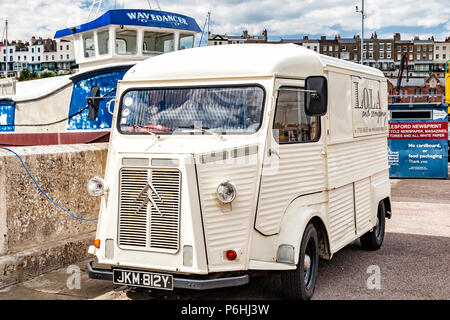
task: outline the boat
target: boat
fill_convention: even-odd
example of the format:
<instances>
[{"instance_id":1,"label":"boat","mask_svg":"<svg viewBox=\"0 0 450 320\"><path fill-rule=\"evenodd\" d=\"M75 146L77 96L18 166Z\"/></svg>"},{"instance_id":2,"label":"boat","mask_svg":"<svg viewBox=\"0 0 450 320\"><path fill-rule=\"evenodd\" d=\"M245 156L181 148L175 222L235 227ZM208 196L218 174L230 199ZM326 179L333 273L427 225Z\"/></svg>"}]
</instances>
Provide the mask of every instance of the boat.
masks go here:
<instances>
[{"instance_id":1,"label":"boat","mask_svg":"<svg viewBox=\"0 0 450 320\"><path fill-rule=\"evenodd\" d=\"M0 95L0 146L21 146L71 144L103 142L108 142L114 107L115 90L118 82L130 68L140 61L168 52L192 48L196 45L196 36L202 31L193 17L176 13L157 10L131 9L113 9L86 23L57 31L54 38L64 40L73 40L76 62L80 69L74 74L20 82L12 81L9 90L1 90L7 94Z\"/></svg>"}]
</instances>

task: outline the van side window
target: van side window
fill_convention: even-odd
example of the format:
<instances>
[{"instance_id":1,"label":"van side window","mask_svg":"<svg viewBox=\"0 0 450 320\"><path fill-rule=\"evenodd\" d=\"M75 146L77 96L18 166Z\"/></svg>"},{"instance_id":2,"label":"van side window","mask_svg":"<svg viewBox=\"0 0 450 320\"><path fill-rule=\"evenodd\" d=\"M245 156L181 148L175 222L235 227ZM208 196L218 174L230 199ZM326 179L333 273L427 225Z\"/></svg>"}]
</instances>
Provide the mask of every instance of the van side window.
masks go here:
<instances>
[{"instance_id":1,"label":"van side window","mask_svg":"<svg viewBox=\"0 0 450 320\"><path fill-rule=\"evenodd\" d=\"M275 118L273 128L273 134L276 141L281 144L296 143L311 142L318 141L320 137L320 117L313 117L305 115L304 104L304 92L295 90L304 88L281 87L278 93Z\"/></svg>"}]
</instances>

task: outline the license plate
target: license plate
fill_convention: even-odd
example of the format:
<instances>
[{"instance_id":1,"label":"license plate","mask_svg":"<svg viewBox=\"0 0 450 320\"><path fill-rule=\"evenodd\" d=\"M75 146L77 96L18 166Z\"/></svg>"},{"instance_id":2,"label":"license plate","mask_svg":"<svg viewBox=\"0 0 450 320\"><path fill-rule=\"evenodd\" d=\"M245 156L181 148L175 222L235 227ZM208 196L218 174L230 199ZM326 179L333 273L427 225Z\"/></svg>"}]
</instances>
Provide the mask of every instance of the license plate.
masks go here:
<instances>
[{"instance_id":1,"label":"license plate","mask_svg":"<svg viewBox=\"0 0 450 320\"><path fill-rule=\"evenodd\" d=\"M123 270L119 269L113 269L113 284L125 285L155 289L169 290L173 290L173 276L171 275L140 271Z\"/></svg>"}]
</instances>

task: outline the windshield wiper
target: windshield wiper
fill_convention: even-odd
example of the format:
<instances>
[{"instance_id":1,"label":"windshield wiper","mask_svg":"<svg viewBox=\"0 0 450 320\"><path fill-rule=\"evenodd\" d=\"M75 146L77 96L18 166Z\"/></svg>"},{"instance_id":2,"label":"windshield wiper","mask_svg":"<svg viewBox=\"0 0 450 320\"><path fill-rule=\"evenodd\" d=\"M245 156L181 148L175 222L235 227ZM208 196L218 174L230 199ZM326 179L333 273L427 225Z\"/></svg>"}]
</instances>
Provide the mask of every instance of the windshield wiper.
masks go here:
<instances>
[{"instance_id":1,"label":"windshield wiper","mask_svg":"<svg viewBox=\"0 0 450 320\"><path fill-rule=\"evenodd\" d=\"M216 136L220 139L223 139L223 137L222 135L212 131L207 127L201 127L193 125L189 126L180 126L177 128L184 129L191 129L200 130L209 134Z\"/></svg>"},{"instance_id":2,"label":"windshield wiper","mask_svg":"<svg viewBox=\"0 0 450 320\"><path fill-rule=\"evenodd\" d=\"M143 132L144 133L150 134L154 136L158 139L160 138L160 135L157 134L153 132L146 130L148 129L144 126L142 126L134 124L121 124L121 126L130 126L134 128L141 129L143 129L137 133L139 133Z\"/></svg>"}]
</instances>

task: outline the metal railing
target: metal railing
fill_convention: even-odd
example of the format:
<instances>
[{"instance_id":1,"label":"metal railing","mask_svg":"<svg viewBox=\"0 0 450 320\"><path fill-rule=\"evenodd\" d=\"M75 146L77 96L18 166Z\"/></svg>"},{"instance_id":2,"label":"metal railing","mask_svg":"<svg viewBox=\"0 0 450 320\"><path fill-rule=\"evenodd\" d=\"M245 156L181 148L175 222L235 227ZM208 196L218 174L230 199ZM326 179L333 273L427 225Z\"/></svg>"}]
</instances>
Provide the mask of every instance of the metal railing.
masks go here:
<instances>
[{"instance_id":1,"label":"metal railing","mask_svg":"<svg viewBox=\"0 0 450 320\"><path fill-rule=\"evenodd\" d=\"M392 105L395 104L408 105L411 107L418 104L430 103L439 104L445 105L445 95L441 94L416 94L408 95L388 95L388 103Z\"/></svg>"}]
</instances>

